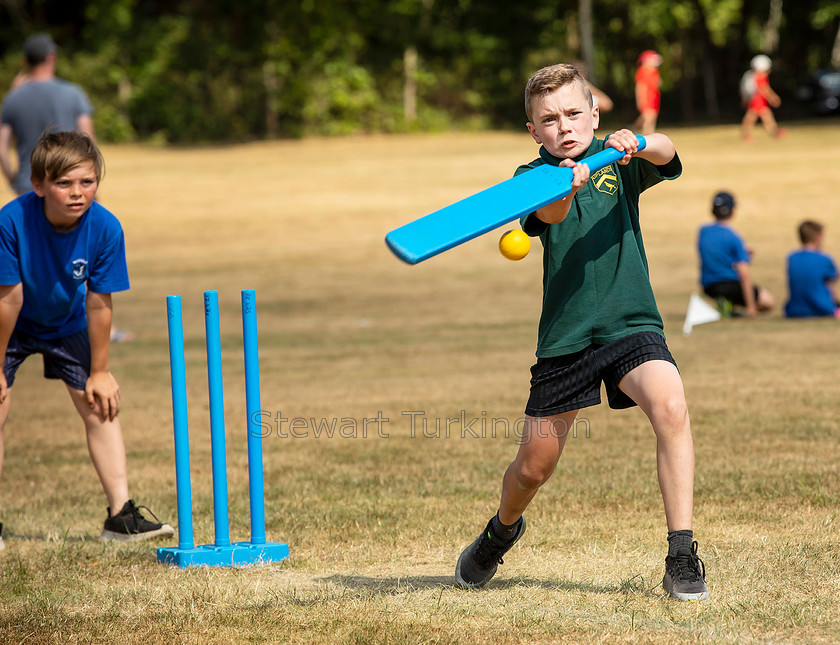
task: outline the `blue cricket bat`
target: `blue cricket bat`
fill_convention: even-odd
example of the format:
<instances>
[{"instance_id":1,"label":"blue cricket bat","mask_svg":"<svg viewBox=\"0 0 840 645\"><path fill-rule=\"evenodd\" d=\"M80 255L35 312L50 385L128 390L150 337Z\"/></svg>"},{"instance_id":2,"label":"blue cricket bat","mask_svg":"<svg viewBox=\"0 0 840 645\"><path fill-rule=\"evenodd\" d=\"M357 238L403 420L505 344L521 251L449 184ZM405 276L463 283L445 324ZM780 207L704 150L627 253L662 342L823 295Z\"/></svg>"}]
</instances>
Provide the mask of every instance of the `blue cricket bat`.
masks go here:
<instances>
[{"instance_id":1,"label":"blue cricket bat","mask_svg":"<svg viewBox=\"0 0 840 645\"><path fill-rule=\"evenodd\" d=\"M398 258L411 265L421 262L532 212L569 194L573 177L572 169L565 167L557 167L546 164L521 174L395 229L388 233L385 239L388 246ZM608 148L585 159L584 163L594 172L622 158L625 154L612 148ZM643 136L637 135L639 151L645 148L647 142Z\"/></svg>"}]
</instances>

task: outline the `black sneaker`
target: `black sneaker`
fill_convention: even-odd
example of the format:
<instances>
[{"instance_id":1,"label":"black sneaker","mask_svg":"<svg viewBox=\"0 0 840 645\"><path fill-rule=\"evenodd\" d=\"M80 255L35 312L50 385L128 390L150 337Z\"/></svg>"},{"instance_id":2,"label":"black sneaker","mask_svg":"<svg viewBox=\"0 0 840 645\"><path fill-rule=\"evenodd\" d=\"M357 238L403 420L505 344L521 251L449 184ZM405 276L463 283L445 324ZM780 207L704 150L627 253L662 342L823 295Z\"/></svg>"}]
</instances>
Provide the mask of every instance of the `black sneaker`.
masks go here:
<instances>
[{"instance_id":1,"label":"black sneaker","mask_svg":"<svg viewBox=\"0 0 840 645\"><path fill-rule=\"evenodd\" d=\"M3 525L0 522L0 552L4 551L6 547L2 536Z\"/></svg>"},{"instance_id":2,"label":"black sneaker","mask_svg":"<svg viewBox=\"0 0 840 645\"><path fill-rule=\"evenodd\" d=\"M456 565L456 584L463 589L483 587L497 572L498 564L503 564L503 556L520 538L524 534L526 524L523 516L521 517L514 536L510 541L504 542L497 539L491 532L492 519L479 537L461 553Z\"/></svg>"},{"instance_id":3,"label":"black sneaker","mask_svg":"<svg viewBox=\"0 0 840 645\"><path fill-rule=\"evenodd\" d=\"M663 581L663 586L670 596L681 601L700 601L709 599L709 592L705 582L705 565L697 555L698 543L694 540L691 549L683 548L678 550L676 556L666 556L666 571Z\"/></svg>"},{"instance_id":4,"label":"black sneaker","mask_svg":"<svg viewBox=\"0 0 840 645\"><path fill-rule=\"evenodd\" d=\"M133 500L128 500L117 515L111 516L109 507L108 514L100 539L106 541L113 540L127 542L139 541L159 537L172 537L176 533L169 524L152 522L146 519L140 512L140 508L146 509L157 521L156 517L148 508L136 506Z\"/></svg>"}]
</instances>

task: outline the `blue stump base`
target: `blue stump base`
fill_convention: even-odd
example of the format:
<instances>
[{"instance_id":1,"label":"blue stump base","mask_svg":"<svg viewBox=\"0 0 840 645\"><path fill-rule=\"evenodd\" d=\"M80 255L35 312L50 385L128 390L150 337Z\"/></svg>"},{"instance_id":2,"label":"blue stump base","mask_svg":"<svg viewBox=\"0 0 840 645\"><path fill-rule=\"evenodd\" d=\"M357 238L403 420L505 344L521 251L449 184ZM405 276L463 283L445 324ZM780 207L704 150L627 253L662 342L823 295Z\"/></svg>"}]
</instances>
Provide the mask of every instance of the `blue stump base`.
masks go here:
<instances>
[{"instance_id":1,"label":"blue stump base","mask_svg":"<svg viewBox=\"0 0 840 645\"><path fill-rule=\"evenodd\" d=\"M190 549L174 547L157 548L157 559L159 563L174 565L182 568L200 566L239 566L281 561L289 556L289 544L269 542L261 544L255 544L248 542L238 542L228 546L200 545Z\"/></svg>"}]
</instances>

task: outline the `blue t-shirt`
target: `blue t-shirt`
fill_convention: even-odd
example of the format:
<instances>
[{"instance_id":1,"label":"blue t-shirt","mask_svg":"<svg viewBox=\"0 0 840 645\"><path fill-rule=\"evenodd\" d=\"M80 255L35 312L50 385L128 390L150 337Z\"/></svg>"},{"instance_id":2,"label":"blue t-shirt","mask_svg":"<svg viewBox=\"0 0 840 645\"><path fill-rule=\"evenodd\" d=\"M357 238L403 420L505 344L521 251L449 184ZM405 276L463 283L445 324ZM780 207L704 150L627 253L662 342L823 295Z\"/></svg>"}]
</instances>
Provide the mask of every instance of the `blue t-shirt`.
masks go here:
<instances>
[{"instance_id":1,"label":"blue t-shirt","mask_svg":"<svg viewBox=\"0 0 840 645\"><path fill-rule=\"evenodd\" d=\"M30 157L43 131L73 131L77 129L77 121L80 116L93 114L93 108L87 96L79 85L57 78L48 80L27 82L7 95L3 103L0 121L11 126L16 141L19 160L19 169L13 185L14 189L20 194L31 190L30 175Z\"/></svg>"},{"instance_id":2,"label":"blue t-shirt","mask_svg":"<svg viewBox=\"0 0 840 645\"><path fill-rule=\"evenodd\" d=\"M697 243L701 266L701 277L700 282L703 287L722 282L739 281L739 276L733 265L743 262L749 263L750 258L743 241L739 235L725 223L717 222L701 226Z\"/></svg>"},{"instance_id":3,"label":"blue t-shirt","mask_svg":"<svg viewBox=\"0 0 840 645\"><path fill-rule=\"evenodd\" d=\"M43 211L42 200L33 192L29 192L10 202L0 210L0 284L9 285L23 283L23 304L15 328L37 337L47 339L61 338L81 331L87 327L85 304L87 289L95 293L110 293L129 289L123 230L117 218L97 202L92 204L72 231L60 232L52 228Z\"/></svg>"},{"instance_id":4,"label":"blue t-shirt","mask_svg":"<svg viewBox=\"0 0 840 645\"><path fill-rule=\"evenodd\" d=\"M787 261L787 268L789 292L789 300L785 306L785 316L790 317L833 316L836 306L826 283L838 279L838 271L832 257L818 251L807 249L803 249L789 254Z\"/></svg>"}]
</instances>

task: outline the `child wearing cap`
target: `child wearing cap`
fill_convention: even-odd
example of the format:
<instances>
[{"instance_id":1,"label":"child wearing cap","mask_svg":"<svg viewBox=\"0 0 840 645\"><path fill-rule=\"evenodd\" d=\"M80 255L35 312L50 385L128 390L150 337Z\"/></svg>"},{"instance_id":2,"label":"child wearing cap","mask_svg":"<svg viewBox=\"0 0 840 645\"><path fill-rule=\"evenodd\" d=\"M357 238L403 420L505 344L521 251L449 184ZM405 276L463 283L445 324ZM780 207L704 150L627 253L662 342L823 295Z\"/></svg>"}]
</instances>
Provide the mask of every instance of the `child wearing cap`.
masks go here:
<instances>
[{"instance_id":1,"label":"child wearing cap","mask_svg":"<svg viewBox=\"0 0 840 645\"><path fill-rule=\"evenodd\" d=\"M774 299L767 290L753 284L749 266L752 253L746 248L743 239L729 226L735 212L736 204L733 194L722 190L713 197L712 210L715 222L700 227L697 245L700 258L701 284L706 295L717 301L719 306L724 314L732 313L733 306L743 307L747 316L754 317L761 311L769 311L774 305Z\"/></svg>"},{"instance_id":2,"label":"child wearing cap","mask_svg":"<svg viewBox=\"0 0 840 645\"><path fill-rule=\"evenodd\" d=\"M639 55L638 66L635 78L635 91L637 107L639 111L639 115L633 126L634 130L646 135L655 131L660 107L660 89L661 81L659 69L663 59L658 53L652 50L646 50Z\"/></svg>"},{"instance_id":3,"label":"child wearing cap","mask_svg":"<svg viewBox=\"0 0 840 645\"><path fill-rule=\"evenodd\" d=\"M838 278L838 270L833 258L822 251L824 226L816 221L806 220L797 228L802 247L787 257L787 272L789 292L789 299L785 306L785 316L791 318L797 317L840 316L834 284Z\"/></svg>"},{"instance_id":4,"label":"child wearing cap","mask_svg":"<svg viewBox=\"0 0 840 645\"><path fill-rule=\"evenodd\" d=\"M752 138L752 129L759 118L766 131L775 138L780 138L785 135L785 130L779 127L775 119L771 107L777 107L781 106L781 100L769 85L769 74L772 64L770 58L765 55L757 55L751 61L750 70L743 76L741 92L747 109L742 121L742 139L749 142Z\"/></svg>"}]
</instances>

